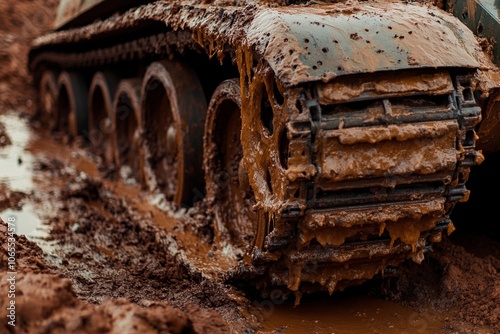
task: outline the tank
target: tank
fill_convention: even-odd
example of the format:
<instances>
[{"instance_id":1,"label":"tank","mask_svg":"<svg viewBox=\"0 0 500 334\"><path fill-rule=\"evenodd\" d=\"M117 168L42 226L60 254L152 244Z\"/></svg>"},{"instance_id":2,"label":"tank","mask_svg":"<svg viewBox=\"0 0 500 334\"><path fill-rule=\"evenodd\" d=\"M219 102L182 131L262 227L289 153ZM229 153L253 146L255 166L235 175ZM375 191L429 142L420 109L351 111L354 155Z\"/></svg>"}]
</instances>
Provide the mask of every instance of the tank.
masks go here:
<instances>
[{"instance_id":1,"label":"tank","mask_svg":"<svg viewBox=\"0 0 500 334\"><path fill-rule=\"evenodd\" d=\"M451 3L441 8L422 4L379 1L348 2L260 1L86 1L62 0L53 30L35 39L29 54L29 66L39 91L39 119L46 128L63 134L69 142L81 136L108 167L134 178L146 191L159 192L179 207L188 208L201 201L206 205L215 235L214 245L225 252L234 265L224 276L229 282L249 282L264 291L269 287L281 287L300 296L304 292L323 290L331 292L386 274L408 259L420 263L431 246L455 228L449 217L457 202L467 201L470 192L465 188L471 167L483 161L481 142L487 151L498 151L498 70L472 30L464 22L463 10Z\"/></svg>"}]
</instances>

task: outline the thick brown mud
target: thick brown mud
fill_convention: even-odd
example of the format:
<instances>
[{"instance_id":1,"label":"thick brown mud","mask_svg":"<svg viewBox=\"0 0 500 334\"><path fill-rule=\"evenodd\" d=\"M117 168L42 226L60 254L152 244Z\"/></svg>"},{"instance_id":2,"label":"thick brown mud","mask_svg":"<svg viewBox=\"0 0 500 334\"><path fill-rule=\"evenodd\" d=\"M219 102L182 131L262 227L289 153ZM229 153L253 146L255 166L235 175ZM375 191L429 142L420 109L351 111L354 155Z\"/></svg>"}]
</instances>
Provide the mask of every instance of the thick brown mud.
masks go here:
<instances>
[{"instance_id":1,"label":"thick brown mud","mask_svg":"<svg viewBox=\"0 0 500 334\"><path fill-rule=\"evenodd\" d=\"M238 305L230 297L232 289L221 282L207 280L187 262L176 240L151 220L151 212L140 214L127 203L125 198L117 198L101 182L90 176L97 171L91 160L86 160L73 151L76 164L67 165L59 159L73 160L63 147L48 139L44 150L58 148L61 155L55 156L48 151L40 152L44 138L37 136L30 149L37 154L37 161L28 167L32 174L28 177L35 185L27 192L12 193L7 186L2 189L2 207L9 207L0 213L10 225L2 222L2 245L7 246L8 227L14 226L17 233L15 245L15 269L8 272L27 273L19 278L19 285L16 295L30 295L17 300L18 305L26 304L17 315L23 321L18 327L23 332L31 332L52 326L58 321L66 321L76 314L82 313L82 323L73 328L76 324L66 323L61 326L68 332L91 332L94 327L108 328L107 332L117 332L122 328L161 328L147 321L160 321L163 326L169 326L169 320L159 318L159 314L172 312L172 322L181 329L171 331L181 333L230 332L229 322L234 322L232 326L238 333L246 324L239 321ZM88 313L107 313L117 311L121 315L109 315L105 317L146 318L146 324L102 322L99 317L86 320L88 310L94 308L90 304L102 305ZM38 318L27 311L31 307L41 307L47 315ZM30 276L39 272L56 274L56 278L47 276ZM60 297L56 292L61 290L73 298ZM185 324L176 324L179 313L184 319ZM45 304L39 300L55 299L54 304ZM27 219L26 211L31 213L36 221ZM7 168L9 155L1 162ZM24 125L26 121L10 115ZM9 186L16 188L15 178ZM8 298L1 296L3 302L9 302ZM221 318L223 313L230 317L226 319ZM22 157L32 155L24 151ZM10 138L17 138L15 132ZM107 299L114 300L106 304ZM220 307L226 310L215 310Z\"/></svg>"},{"instance_id":2,"label":"thick brown mud","mask_svg":"<svg viewBox=\"0 0 500 334\"><path fill-rule=\"evenodd\" d=\"M264 299L253 293L250 287L233 286L224 282L224 273L234 263L230 253L213 244L213 232L203 203L188 210L176 207L161 196L149 193L111 174L80 140L69 146L63 144L63 137L49 135L27 116L34 113L34 98L25 60L30 40L49 26L56 1L0 2L0 216L3 220L0 226L0 332L13 333L268 333L498 333L500 320L500 247L490 218L471 214L457 226L458 230L428 253L420 265L409 262L401 266L396 277L377 278L359 287L352 287L341 293L305 295L297 307L277 289ZM489 224L490 236L480 236L476 229L462 226ZM8 324L11 304L15 300L15 328ZM15 238L15 257L10 259L12 251L9 238ZM473 188L472 201L476 192L486 192L484 187ZM8 297L13 285L15 298ZM15 285L7 280L15 275ZM15 225L15 236L10 228Z\"/></svg>"}]
</instances>

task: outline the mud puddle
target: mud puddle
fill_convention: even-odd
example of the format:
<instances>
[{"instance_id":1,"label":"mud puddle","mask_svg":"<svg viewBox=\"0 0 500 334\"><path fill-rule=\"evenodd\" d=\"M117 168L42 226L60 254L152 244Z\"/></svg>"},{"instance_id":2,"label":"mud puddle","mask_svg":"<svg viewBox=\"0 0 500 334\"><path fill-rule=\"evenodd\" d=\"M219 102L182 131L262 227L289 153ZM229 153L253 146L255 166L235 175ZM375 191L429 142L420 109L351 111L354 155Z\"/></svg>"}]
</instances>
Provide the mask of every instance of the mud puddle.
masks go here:
<instances>
[{"instance_id":1,"label":"mud puddle","mask_svg":"<svg viewBox=\"0 0 500 334\"><path fill-rule=\"evenodd\" d=\"M14 191L19 191L27 193L31 192L34 188L33 181L33 175L32 171L33 157L30 153L25 150L30 138L30 132L26 121L11 113L0 115L0 122L4 125L5 131L10 140L11 144L0 148L0 163L2 172L0 175L0 183L6 184L8 188Z\"/></svg>"},{"instance_id":2,"label":"mud puddle","mask_svg":"<svg viewBox=\"0 0 500 334\"><path fill-rule=\"evenodd\" d=\"M320 296L305 298L297 308L291 302L274 306L268 318L263 321L263 327L259 334L276 333L297 334L301 333L328 334L350 334L385 333L389 334L414 333L447 333L443 329L445 324L436 314L417 312L394 302L387 301L364 295L354 295L347 293L337 296L333 299Z\"/></svg>"},{"instance_id":3,"label":"mud puddle","mask_svg":"<svg viewBox=\"0 0 500 334\"><path fill-rule=\"evenodd\" d=\"M41 236L45 235L40 219L35 213L37 210L29 200L28 196L35 189L33 165L35 159L31 152L26 150L28 144L32 140L31 136L31 132L27 121L12 113L0 115L0 122L3 126L4 132L10 144L0 147L0 164L1 168L0 179L0 186L3 190L4 201L12 200L8 208L4 205L0 206L0 217L7 219L9 216L15 218L18 223L16 227L18 234L22 234L29 237L37 235Z\"/></svg>"}]
</instances>

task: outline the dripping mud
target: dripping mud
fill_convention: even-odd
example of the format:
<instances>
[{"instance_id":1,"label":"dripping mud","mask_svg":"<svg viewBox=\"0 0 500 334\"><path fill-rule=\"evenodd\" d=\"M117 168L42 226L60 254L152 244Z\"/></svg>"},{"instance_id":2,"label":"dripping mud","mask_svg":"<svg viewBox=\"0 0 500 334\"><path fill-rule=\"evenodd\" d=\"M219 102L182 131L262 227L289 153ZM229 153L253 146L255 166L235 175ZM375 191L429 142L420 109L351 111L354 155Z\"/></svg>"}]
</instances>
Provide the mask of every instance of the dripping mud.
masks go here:
<instances>
[{"instance_id":1,"label":"dripping mud","mask_svg":"<svg viewBox=\"0 0 500 334\"><path fill-rule=\"evenodd\" d=\"M495 171L499 158L491 156L471 174L470 187L473 192L468 203L459 206L454 214L457 230L434 247L421 264L406 263L394 274L330 295L321 293L304 296L298 306L278 290L272 291L267 298L261 298L249 288L227 284L222 277L231 264L224 252L212 244L213 232L208 224L204 206L200 205L188 210L175 207L154 194L146 193L137 187L111 175L80 141L63 146L61 138L50 136L31 119L34 109L34 100L24 58L31 39L49 26L55 2L19 1L14 4L1 3L0 52L0 233L1 254L0 281L0 329L7 333L122 333L124 328L133 333L479 333L496 333L500 331L500 246L494 225L496 204L484 184L497 190L499 181ZM16 331L7 323L10 282L13 270L15 274ZM9 223L16 223L15 267L9 267ZM28 24L24 17L33 17L37 17ZM16 20L3 20L8 15Z\"/></svg>"}]
</instances>

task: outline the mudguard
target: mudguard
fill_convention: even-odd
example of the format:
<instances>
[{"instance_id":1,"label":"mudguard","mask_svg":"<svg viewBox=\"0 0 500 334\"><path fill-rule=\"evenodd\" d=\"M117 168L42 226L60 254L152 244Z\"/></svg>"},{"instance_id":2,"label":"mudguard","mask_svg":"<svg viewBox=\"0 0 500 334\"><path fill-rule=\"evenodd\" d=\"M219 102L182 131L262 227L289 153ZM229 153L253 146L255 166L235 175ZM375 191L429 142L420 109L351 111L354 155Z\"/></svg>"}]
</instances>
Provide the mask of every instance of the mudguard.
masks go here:
<instances>
[{"instance_id":1,"label":"mudguard","mask_svg":"<svg viewBox=\"0 0 500 334\"><path fill-rule=\"evenodd\" d=\"M137 26L142 22L161 22L175 30L191 31L195 40L205 47L210 48L210 55L222 55L228 43L233 48L251 50L261 59L268 62L283 86L294 86L304 82L321 81L326 82L338 76L386 71L432 68L453 68L490 69L493 65L482 50L473 33L453 15L437 8L416 3L409 4L385 2L358 3L300 6L269 7L260 5L250 5L246 7L222 7L199 4L194 5L157 1L136 9L132 9L106 23L87 21L87 26L68 31L61 31L46 35L35 40L30 55L30 60L39 49L70 43L108 38L126 27ZM107 5L109 1L93 3L95 8L98 4Z\"/></svg>"},{"instance_id":2,"label":"mudguard","mask_svg":"<svg viewBox=\"0 0 500 334\"><path fill-rule=\"evenodd\" d=\"M490 64L471 31L455 17L438 9L434 9L418 4L384 3L363 3L356 6L338 5L310 7L306 10L293 7L284 7L262 10L257 13L248 32L248 39L258 53L267 60L284 85L291 86L306 82L321 80L325 82L339 76L363 73L424 68L460 67L465 68L490 68Z\"/></svg>"}]
</instances>

